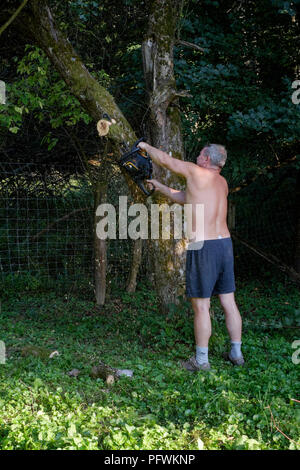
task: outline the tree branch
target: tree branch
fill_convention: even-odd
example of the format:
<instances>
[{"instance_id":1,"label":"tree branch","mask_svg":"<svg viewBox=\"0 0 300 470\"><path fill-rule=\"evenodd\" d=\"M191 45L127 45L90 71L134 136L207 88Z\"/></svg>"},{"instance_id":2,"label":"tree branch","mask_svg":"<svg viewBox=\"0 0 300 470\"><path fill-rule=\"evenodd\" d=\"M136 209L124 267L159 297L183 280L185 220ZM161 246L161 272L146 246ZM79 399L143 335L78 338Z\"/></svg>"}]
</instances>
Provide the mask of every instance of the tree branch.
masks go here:
<instances>
[{"instance_id":1,"label":"tree branch","mask_svg":"<svg viewBox=\"0 0 300 470\"><path fill-rule=\"evenodd\" d=\"M282 434L285 438L297 445L297 442L296 442L288 436L282 431L280 429L277 425L272 412L269 404L267 407L269 409L271 416L272 424L273 422L274 426L278 432Z\"/></svg>"},{"instance_id":2,"label":"tree branch","mask_svg":"<svg viewBox=\"0 0 300 470\"><path fill-rule=\"evenodd\" d=\"M178 44L182 45L188 48L196 50L203 52L205 52L205 49L193 43L190 43L190 42L178 39L177 39L175 43Z\"/></svg>"},{"instance_id":3,"label":"tree branch","mask_svg":"<svg viewBox=\"0 0 300 470\"><path fill-rule=\"evenodd\" d=\"M300 285L300 274L296 272L293 268L287 265L273 255L266 253L250 244L234 233L230 234L234 240L235 239L250 250L270 263L274 265L281 271L288 275L293 281Z\"/></svg>"},{"instance_id":4,"label":"tree branch","mask_svg":"<svg viewBox=\"0 0 300 470\"><path fill-rule=\"evenodd\" d=\"M89 72L69 41L56 25L52 12L47 3L47 0L31 0L30 6L18 21L18 25L19 29L40 47L46 54L57 71L66 83L70 91L78 100L86 111L96 122L103 118L105 115L110 116L112 122L107 137L120 151L114 153L113 158L117 162L122 145L130 146L137 138L131 126L115 102L114 97L101 85L97 81ZM124 175L134 199L138 201L145 201L141 192L123 170Z\"/></svg>"},{"instance_id":5,"label":"tree branch","mask_svg":"<svg viewBox=\"0 0 300 470\"><path fill-rule=\"evenodd\" d=\"M110 126L108 138L116 143L120 146L124 142L131 144L137 139L130 125L117 105L112 95L102 86L98 82L90 73L69 41L56 25L54 17L51 10L48 5L46 0L31 0L30 7L22 17L22 21L18 21L18 25L21 31L28 36L33 37L37 45L42 48L58 72L62 77L68 86L71 92L78 100L86 111L97 123L105 114L111 117L114 123Z\"/></svg>"},{"instance_id":6,"label":"tree branch","mask_svg":"<svg viewBox=\"0 0 300 470\"><path fill-rule=\"evenodd\" d=\"M14 20L18 15L21 11L26 5L28 1L29 0L24 0L23 2L17 9L11 17L0 29L0 36Z\"/></svg>"}]
</instances>

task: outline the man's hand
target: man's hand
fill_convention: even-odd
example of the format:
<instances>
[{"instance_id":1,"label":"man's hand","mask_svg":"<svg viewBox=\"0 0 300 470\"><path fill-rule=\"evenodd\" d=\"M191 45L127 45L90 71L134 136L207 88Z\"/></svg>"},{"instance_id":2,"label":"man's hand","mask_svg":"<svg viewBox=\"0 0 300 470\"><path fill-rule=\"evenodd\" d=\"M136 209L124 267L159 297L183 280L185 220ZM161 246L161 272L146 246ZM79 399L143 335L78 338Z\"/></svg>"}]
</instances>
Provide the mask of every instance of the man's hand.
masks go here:
<instances>
[{"instance_id":1,"label":"man's hand","mask_svg":"<svg viewBox=\"0 0 300 470\"><path fill-rule=\"evenodd\" d=\"M137 146L138 147L144 150L146 150L146 148L148 144L146 142L142 141L143 142L139 142Z\"/></svg>"},{"instance_id":2,"label":"man's hand","mask_svg":"<svg viewBox=\"0 0 300 470\"><path fill-rule=\"evenodd\" d=\"M150 190L151 189L153 188L156 190L154 191L159 191L161 189L162 185L160 182L154 179L147 179L146 182L149 183ZM152 185L152 188L151 187L150 185Z\"/></svg>"},{"instance_id":3,"label":"man's hand","mask_svg":"<svg viewBox=\"0 0 300 470\"><path fill-rule=\"evenodd\" d=\"M153 185L155 192L158 191L160 192L174 202L182 205L185 204L186 200L186 196L185 191L176 190L165 185L154 179L147 179L146 182Z\"/></svg>"}]
</instances>

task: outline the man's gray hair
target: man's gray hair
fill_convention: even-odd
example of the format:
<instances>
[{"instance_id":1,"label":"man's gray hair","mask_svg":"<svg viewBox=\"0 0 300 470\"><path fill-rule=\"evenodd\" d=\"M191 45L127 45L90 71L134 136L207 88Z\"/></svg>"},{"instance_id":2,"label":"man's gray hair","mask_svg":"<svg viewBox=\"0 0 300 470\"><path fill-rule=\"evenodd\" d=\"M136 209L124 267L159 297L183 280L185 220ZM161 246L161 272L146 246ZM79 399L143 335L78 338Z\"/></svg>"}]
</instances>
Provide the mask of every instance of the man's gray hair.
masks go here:
<instances>
[{"instance_id":1,"label":"man's gray hair","mask_svg":"<svg viewBox=\"0 0 300 470\"><path fill-rule=\"evenodd\" d=\"M224 146L216 144L209 144L208 146L204 147L204 154L206 157L210 157L210 163L215 166L221 167L222 168L225 164L227 157L227 152Z\"/></svg>"}]
</instances>

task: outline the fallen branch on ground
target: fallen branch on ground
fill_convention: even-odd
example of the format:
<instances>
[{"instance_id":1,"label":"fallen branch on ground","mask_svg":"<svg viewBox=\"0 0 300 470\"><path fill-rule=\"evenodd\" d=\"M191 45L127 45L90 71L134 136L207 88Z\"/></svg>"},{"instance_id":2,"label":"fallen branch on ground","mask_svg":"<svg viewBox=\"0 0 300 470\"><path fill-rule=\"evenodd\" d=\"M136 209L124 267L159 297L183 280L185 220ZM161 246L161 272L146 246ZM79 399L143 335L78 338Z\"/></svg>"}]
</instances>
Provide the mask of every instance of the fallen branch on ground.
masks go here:
<instances>
[{"instance_id":1,"label":"fallen branch on ground","mask_svg":"<svg viewBox=\"0 0 300 470\"><path fill-rule=\"evenodd\" d=\"M279 433L280 433L286 438L290 441L294 443L296 445L298 445L297 442L292 439L288 436L282 431L280 429L277 425L276 423L272 412L270 406L267 406L267 407L269 410L271 415L271 419L274 425L274 426Z\"/></svg>"}]
</instances>

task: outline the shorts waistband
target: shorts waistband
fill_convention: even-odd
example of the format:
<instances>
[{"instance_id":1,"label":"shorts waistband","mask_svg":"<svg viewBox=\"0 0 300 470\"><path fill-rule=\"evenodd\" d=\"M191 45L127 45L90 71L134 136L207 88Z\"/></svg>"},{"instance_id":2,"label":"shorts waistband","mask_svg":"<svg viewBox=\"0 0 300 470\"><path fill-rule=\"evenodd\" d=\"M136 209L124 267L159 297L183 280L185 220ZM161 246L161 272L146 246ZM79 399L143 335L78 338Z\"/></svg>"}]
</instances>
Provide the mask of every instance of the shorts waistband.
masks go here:
<instances>
[{"instance_id":1,"label":"shorts waistband","mask_svg":"<svg viewBox=\"0 0 300 470\"><path fill-rule=\"evenodd\" d=\"M203 248L205 244L206 245L211 245L225 243L229 241L231 241L231 237L227 237L223 238L211 239L193 242L189 242L188 245L187 249L190 250L198 250Z\"/></svg>"},{"instance_id":2,"label":"shorts waistband","mask_svg":"<svg viewBox=\"0 0 300 470\"><path fill-rule=\"evenodd\" d=\"M213 239L204 240L204 243L217 242L231 240L231 237L219 237L221 238Z\"/></svg>"}]
</instances>

